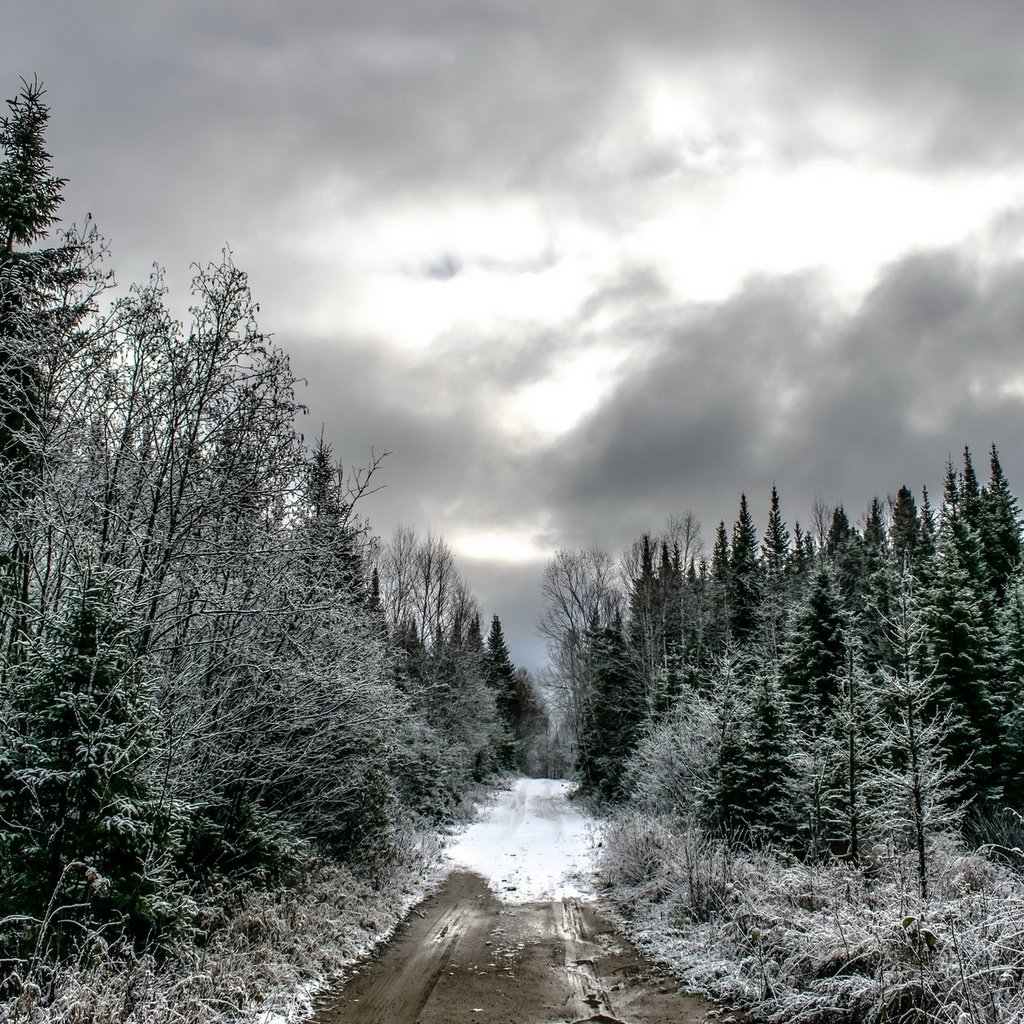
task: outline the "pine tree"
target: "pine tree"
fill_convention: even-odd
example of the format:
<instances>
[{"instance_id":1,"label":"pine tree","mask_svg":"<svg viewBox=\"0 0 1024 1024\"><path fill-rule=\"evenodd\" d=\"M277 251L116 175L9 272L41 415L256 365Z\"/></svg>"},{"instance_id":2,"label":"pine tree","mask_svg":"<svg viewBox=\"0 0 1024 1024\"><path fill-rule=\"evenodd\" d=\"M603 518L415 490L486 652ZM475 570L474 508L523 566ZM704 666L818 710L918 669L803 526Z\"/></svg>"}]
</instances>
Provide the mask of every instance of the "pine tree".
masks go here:
<instances>
[{"instance_id":1,"label":"pine tree","mask_svg":"<svg viewBox=\"0 0 1024 1024\"><path fill-rule=\"evenodd\" d=\"M740 824L755 846L792 846L798 837L800 814L798 775L793 756L795 737L777 682L770 673L762 672L755 678L742 732L737 760L739 769L732 816Z\"/></svg>"},{"instance_id":2,"label":"pine tree","mask_svg":"<svg viewBox=\"0 0 1024 1024\"><path fill-rule=\"evenodd\" d=\"M999 676L998 691L993 694L997 712L1004 725L1004 737L1001 772L1004 782L1004 796L1009 806L1018 810L1024 803L1024 569L1019 564L1008 581L1004 603L998 615L997 645Z\"/></svg>"},{"instance_id":3,"label":"pine tree","mask_svg":"<svg viewBox=\"0 0 1024 1024\"><path fill-rule=\"evenodd\" d=\"M657 687L656 678L664 663L664 595L654 567L654 543L649 533L644 533L634 549L638 554L636 568L629 580L628 607L628 640L643 674L645 690L649 705L654 706Z\"/></svg>"},{"instance_id":4,"label":"pine tree","mask_svg":"<svg viewBox=\"0 0 1024 1024\"><path fill-rule=\"evenodd\" d=\"M935 517L931 506L927 487L923 487L920 511L918 542L915 563L915 574L922 583L927 583L936 551L936 534Z\"/></svg>"},{"instance_id":5,"label":"pine tree","mask_svg":"<svg viewBox=\"0 0 1024 1024\"><path fill-rule=\"evenodd\" d=\"M982 497L981 490L977 476L973 466L973 460L969 447L965 446L963 453L963 470L959 478L958 505L963 518L975 532L980 532L982 513Z\"/></svg>"},{"instance_id":6,"label":"pine tree","mask_svg":"<svg viewBox=\"0 0 1024 1024\"><path fill-rule=\"evenodd\" d=\"M741 643L752 637L757 629L762 592L761 573L757 558L758 545L755 527L749 511L745 495L741 495L739 513L733 528L731 548L729 555L729 598L730 634L733 639Z\"/></svg>"},{"instance_id":7,"label":"pine tree","mask_svg":"<svg viewBox=\"0 0 1024 1024\"><path fill-rule=\"evenodd\" d=\"M989 790L996 782L995 765L999 758L1000 734L999 723L990 689L995 676L992 636L979 600L978 574L982 571L980 545L970 529L956 515L956 506L945 513L931 583L926 592L924 615L929 663L933 679L932 713L949 717L947 741L951 767L966 773L967 794L974 797Z\"/></svg>"},{"instance_id":8,"label":"pine tree","mask_svg":"<svg viewBox=\"0 0 1024 1024\"><path fill-rule=\"evenodd\" d=\"M515 667L512 662L504 636L499 616L495 614L487 637L484 658L486 677L488 684L494 693L499 711L507 723L511 723L516 715Z\"/></svg>"},{"instance_id":9,"label":"pine tree","mask_svg":"<svg viewBox=\"0 0 1024 1024\"><path fill-rule=\"evenodd\" d=\"M47 248L36 248L57 225L66 180L52 173L51 158L44 145L49 116L42 85L35 78L31 83L23 80L20 95L8 101L9 114L0 119L0 149L5 157L0 166L0 396L0 465L16 475L20 471L31 472L32 453L28 435L44 414L43 384L39 363L40 351L71 330L85 314L88 305L74 291L87 275L81 263L84 243L70 236L61 244Z\"/></svg>"},{"instance_id":10,"label":"pine tree","mask_svg":"<svg viewBox=\"0 0 1024 1024\"><path fill-rule=\"evenodd\" d=\"M848 609L856 611L863 606L865 581L867 573L862 538L850 523L843 506L839 505L834 510L825 546L825 552L835 568L836 581Z\"/></svg>"},{"instance_id":11,"label":"pine tree","mask_svg":"<svg viewBox=\"0 0 1024 1024\"><path fill-rule=\"evenodd\" d=\"M835 733L840 751L840 769L836 772L837 790L834 806L834 832L830 837L834 849L843 858L855 864L860 863L862 851L871 835L876 813L875 803L870 793L883 759L883 724L880 707L880 696L873 678L858 663L855 645L849 644L841 704L835 723Z\"/></svg>"},{"instance_id":12,"label":"pine tree","mask_svg":"<svg viewBox=\"0 0 1024 1024\"><path fill-rule=\"evenodd\" d=\"M137 666L130 663L128 637L113 608L107 588L88 582L63 623L35 642L19 667L13 689L8 747L0 757L0 787L6 809L0 829L0 862L7 883L0 892L0 915L23 914L42 920L49 905L70 908L58 918L94 925L125 922L131 936L140 941L171 923L175 912L168 858L178 847L183 814L154 788L150 773L156 735L155 698ZM59 943L66 929L51 924L50 941Z\"/></svg>"},{"instance_id":13,"label":"pine tree","mask_svg":"<svg viewBox=\"0 0 1024 1024\"><path fill-rule=\"evenodd\" d=\"M729 542L724 521L720 521L716 531L716 538L708 571L705 575L708 610L707 628L704 632L702 645L705 665L710 665L714 659L722 655L731 639L731 605L732 585Z\"/></svg>"},{"instance_id":14,"label":"pine tree","mask_svg":"<svg viewBox=\"0 0 1024 1024\"><path fill-rule=\"evenodd\" d=\"M963 808L955 771L950 769L946 757L948 716L934 712L933 680L921 670L927 659L928 632L916 592L917 582L907 567L901 573L888 627L891 645L897 652L897 668L881 670L887 708L884 742L885 763L873 781L880 807L881 823L899 843L909 846L915 853L920 893L924 899L929 895L931 852L936 837L962 820Z\"/></svg>"},{"instance_id":15,"label":"pine tree","mask_svg":"<svg viewBox=\"0 0 1024 1024\"><path fill-rule=\"evenodd\" d=\"M911 491L904 484L899 490L893 504L891 534L892 551L898 566L914 564L920 536L920 524L918 518L917 504Z\"/></svg>"},{"instance_id":16,"label":"pine tree","mask_svg":"<svg viewBox=\"0 0 1024 1024\"><path fill-rule=\"evenodd\" d=\"M0 295L0 511L12 522L18 522L11 503L30 502L42 470L40 429L48 415L46 362L86 313L88 303L77 292L86 277L82 264L83 244L69 237L63 244L48 248L37 248L57 223L66 181L52 173L50 156L44 146L49 114L42 87L35 78L31 83L23 80L20 95L8 101L9 114L0 119ZM7 657L14 660L26 649L21 642L28 630L32 538L15 528L8 551L0 555L0 604L10 625L7 631Z\"/></svg>"},{"instance_id":17,"label":"pine tree","mask_svg":"<svg viewBox=\"0 0 1024 1024\"><path fill-rule=\"evenodd\" d=\"M668 543L663 541L661 545L661 556L658 579L662 609L663 641L663 662L652 710L655 716L664 716L678 698L682 690L685 674L685 655L683 621L684 584L679 547L675 544L670 555Z\"/></svg>"},{"instance_id":18,"label":"pine tree","mask_svg":"<svg viewBox=\"0 0 1024 1024\"><path fill-rule=\"evenodd\" d=\"M808 734L820 734L837 711L841 698L841 680L846 661L846 618L832 572L825 566L816 571L805 599L792 614L780 666L780 685L790 704L795 722Z\"/></svg>"},{"instance_id":19,"label":"pine tree","mask_svg":"<svg viewBox=\"0 0 1024 1024\"><path fill-rule=\"evenodd\" d=\"M646 716L646 704L641 675L627 645L620 622L596 627L591 630L590 655L591 696L584 735L580 745L578 767L585 786L604 800L623 799L622 780L626 760L639 739Z\"/></svg>"},{"instance_id":20,"label":"pine tree","mask_svg":"<svg viewBox=\"0 0 1024 1024\"><path fill-rule=\"evenodd\" d=\"M767 527L761 550L764 579L764 595L761 615L764 635L770 650L777 651L784 630L789 593L789 581L787 577L791 539L782 516L777 488L773 483Z\"/></svg>"},{"instance_id":21,"label":"pine tree","mask_svg":"<svg viewBox=\"0 0 1024 1024\"><path fill-rule=\"evenodd\" d=\"M984 558L996 605L1003 604L1008 580L1021 560L1022 550L1021 525L1021 510L1009 487L1001 466L997 449L993 443L990 455L990 482L981 497L980 532Z\"/></svg>"}]
</instances>

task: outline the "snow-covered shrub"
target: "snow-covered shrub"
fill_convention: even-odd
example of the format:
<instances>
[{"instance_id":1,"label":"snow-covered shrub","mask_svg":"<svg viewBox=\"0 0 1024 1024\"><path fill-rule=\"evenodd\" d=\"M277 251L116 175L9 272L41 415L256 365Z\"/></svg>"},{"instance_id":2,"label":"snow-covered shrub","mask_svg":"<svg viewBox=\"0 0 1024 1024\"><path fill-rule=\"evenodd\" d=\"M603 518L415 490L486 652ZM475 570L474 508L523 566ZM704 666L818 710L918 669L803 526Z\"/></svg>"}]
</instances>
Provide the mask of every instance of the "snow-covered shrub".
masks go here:
<instances>
[{"instance_id":1,"label":"snow-covered shrub","mask_svg":"<svg viewBox=\"0 0 1024 1024\"><path fill-rule=\"evenodd\" d=\"M655 912L673 924L709 920L721 911L729 892L733 860L725 845L710 838L696 826L673 828L672 819L632 813L624 816L608 826L605 836L606 852L600 867L603 883L612 889L618 902L646 913Z\"/></svg>"},{"instance_id":2,"label":"snow-covered shrub","mask_svg":"<svg viewBox=\"0 0 1024 1024\"><path fill-rule=\"evenodd\" d=\"M716 710L707 699L693 691L688 691L677 702L665 720L653 723L641 739L626 764L623 775L623 787L630 795L631 806L655 814L666 814L684 817L690 814L702 792L706 790L710 778L711 753L716 734Z\"/></svg>"},{"instance_id":3,"label":"snow-covered shrub","mask_svg":"<svg viewBox=\"0 0 1024 1024\"><path fill-rule=\"evenodd\" d=\"M346 970L392 930L430 884L439 849L431 836L408 832L399 837L400 855L391 863L389 876L372 881L338 865L322 864L305 873L292 888L267 893L249 888L210 892L196 920L204 931L199 944L183 944L174 956L159 960L150 952L138 954L123 943L107 942L99 932L89 938L78 961L56 965L26 964L9 978L0 998L0 1024L120 1024L129 1020L157 1024L235 1024L241 1021L296 1020L307 1015L315 994L331 981L344 977Z\"/></svg>"},{"instance_id":4,"label":"snow-covered shrub","mask_svg":"<svg viewBox=\"0 0 1024 1024\"><path fill-rule=\"evenodd\" d=\"M1024 883L1015 873L983 856L964 852L948 839L935 845L929 899L921 899L914 854L876 854L869 870L841 863L811 864L761 851L722 861L709 890L719 895L704 917L684 913L694 894L708 891L706 883L687 888L686 869L709 855L708 846L696 844L693 832L674 831L662 820L633 815L607 830L601 873L611 902L629 918L631 933L640 946L689 985L747 1009L751 1018L779 1024L876 1024L886 1021L998 1024L1024 1021Z\"/></svg>"}]
</instances>

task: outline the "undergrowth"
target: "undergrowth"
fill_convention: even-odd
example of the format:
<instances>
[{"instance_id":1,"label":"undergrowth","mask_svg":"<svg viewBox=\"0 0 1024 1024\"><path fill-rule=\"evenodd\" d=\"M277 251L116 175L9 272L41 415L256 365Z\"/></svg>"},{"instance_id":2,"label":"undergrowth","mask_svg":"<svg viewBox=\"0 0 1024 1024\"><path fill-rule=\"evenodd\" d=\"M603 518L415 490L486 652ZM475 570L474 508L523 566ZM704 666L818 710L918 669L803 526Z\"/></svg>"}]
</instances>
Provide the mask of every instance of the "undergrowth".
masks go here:
<instances>
[{"instance_id":1,"label":"undergrowth","mask_svg":"<svg viewBox=\"0 0 1024 1024\"><path fill-rule=\"evenodd\" d=\"M7 964L6 1000L0 1004L1 1024L124 1024L129 1021L150 1024L217 1024L230 1021L292 1021L307 1015L317 992L344 977L345 970L388 935L431 883L440 852L437 839L410 833L398 847L402 854L376 878L361 877L344 867L325 863L311 865L292 887L271 891L239 889L209 893L199 906L191 940L170 951L137 954L126 943L106 941L99 932L80 942L77 959L57 965L29 962Z\"/></svg>"},{"instance_id":2,"label":"undergrowth","mask_svg":"<svg viewBox=\"0 0 1024 1024\"><path fill-rule=\"evenodd\" d=\"M962 850L951 839L935 852L929 899L920 898L912 866L888 849L876 849L867 864L857 868L841 863L810 864L764 852L734 852L693 828L678 828L670 819L636 814L623 817L606 829L600 878L613 905L628 920L631 936L647 954L662 962L689 987L746 1009L750 1019L778 1024L1016 1024L1024 1020L1024 880L1010 868L988 856Z\"/></svg>"}]
</instances>

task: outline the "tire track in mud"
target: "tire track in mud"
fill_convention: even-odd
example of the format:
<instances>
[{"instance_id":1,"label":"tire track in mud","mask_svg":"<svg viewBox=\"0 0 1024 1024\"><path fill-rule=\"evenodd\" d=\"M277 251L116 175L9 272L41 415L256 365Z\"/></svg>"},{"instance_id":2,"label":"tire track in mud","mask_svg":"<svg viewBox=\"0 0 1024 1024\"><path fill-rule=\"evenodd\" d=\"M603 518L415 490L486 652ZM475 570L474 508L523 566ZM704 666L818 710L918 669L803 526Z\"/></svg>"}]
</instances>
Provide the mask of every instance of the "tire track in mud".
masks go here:
<instances>
[{"instance_id":1,"label":"tire track in mud","mask_svg":"<svg viewBox=\"0 0 1024 1024\"><path fill-rule=\"evenodd\" d=\"M344 987L323 1002L314 1024L455 1024L462 1021L478 1024L554 1024L558 1022L621 1024L698 1024L712 1005L699 998L678 994L672 980L655 972L594 907L573 897L537 903L502 904L479 875L468 872L453 872L443 887L417 907L384 950L357 969Z\"/></svg>"}]
</instances>

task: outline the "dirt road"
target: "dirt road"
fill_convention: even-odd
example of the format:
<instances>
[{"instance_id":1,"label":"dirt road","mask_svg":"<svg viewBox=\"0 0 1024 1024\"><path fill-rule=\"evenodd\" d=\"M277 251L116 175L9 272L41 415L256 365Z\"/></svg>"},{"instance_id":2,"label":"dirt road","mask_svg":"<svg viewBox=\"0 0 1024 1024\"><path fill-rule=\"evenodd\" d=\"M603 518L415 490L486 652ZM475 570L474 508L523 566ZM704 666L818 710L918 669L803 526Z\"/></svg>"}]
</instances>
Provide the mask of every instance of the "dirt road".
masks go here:
<instances>
[{"instance_id":1,"label":"dirt road","mask_svg":"<svg viewBox=\"0 0 1024 1024\"><path fill-rule=\"evenodd\" d=\"M697 998L678 995L671 980L657 975L579 892L584 885L589 838L587 822L565 798L565 785L547 780L522 780L498 801L452 850L458 864L442 888L418 907L378 957L362 966L345 987L322 1006L316 1024L549 1024L572 1021L654 1024L701 1021L710 1005Z\"/></svg>"}]
</instances>

